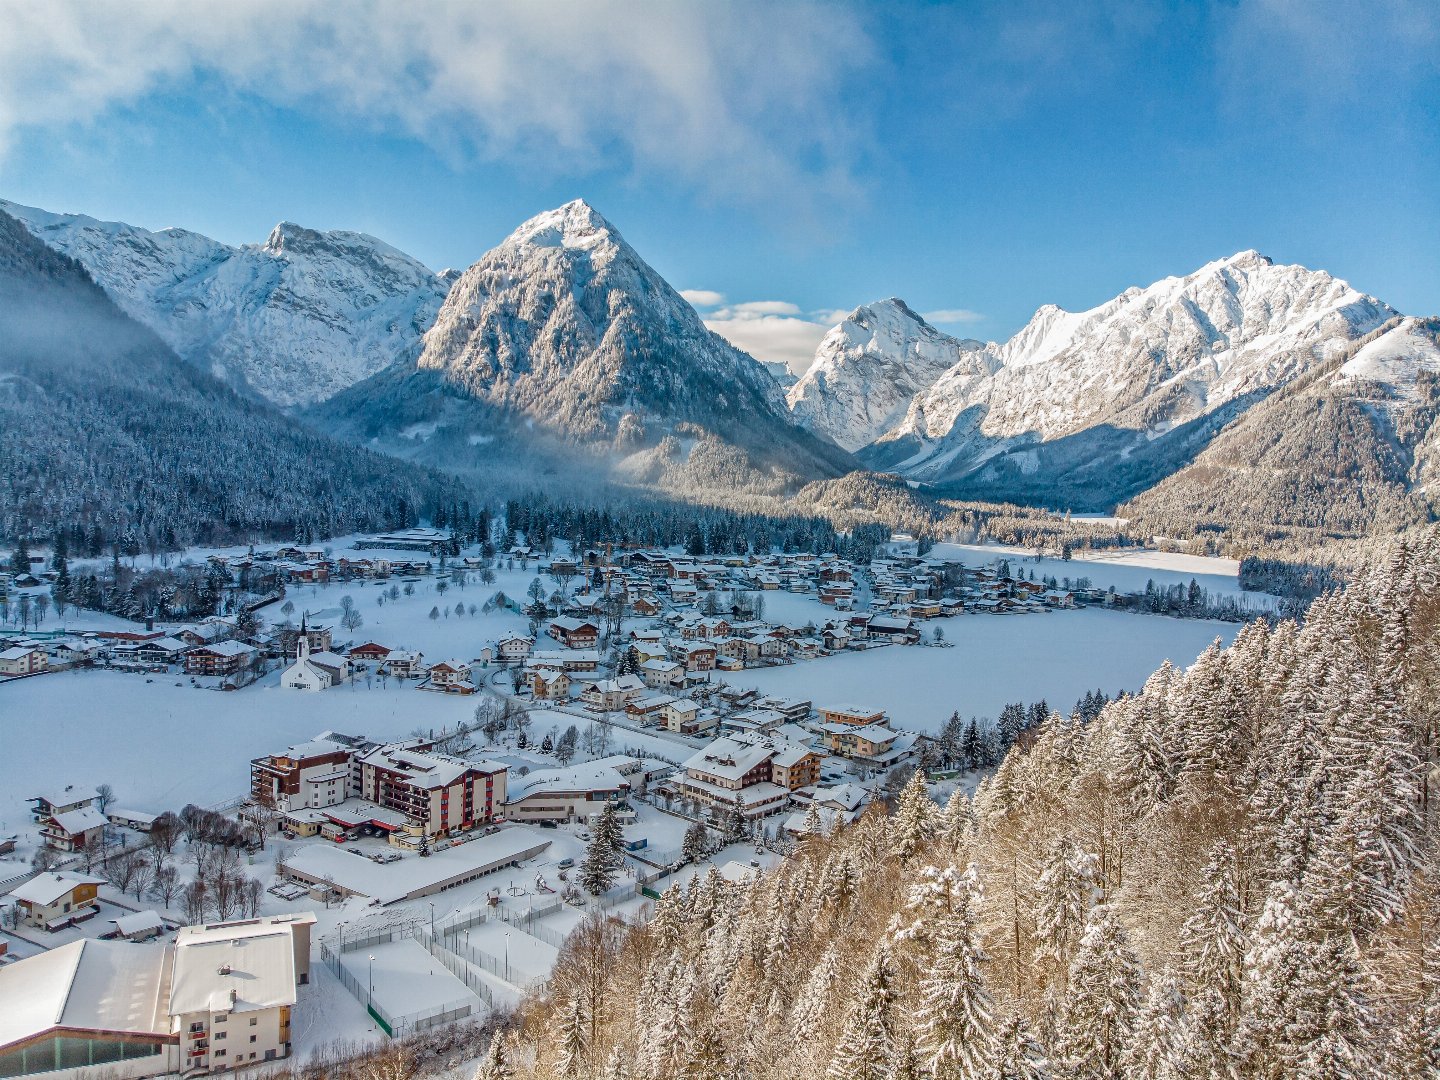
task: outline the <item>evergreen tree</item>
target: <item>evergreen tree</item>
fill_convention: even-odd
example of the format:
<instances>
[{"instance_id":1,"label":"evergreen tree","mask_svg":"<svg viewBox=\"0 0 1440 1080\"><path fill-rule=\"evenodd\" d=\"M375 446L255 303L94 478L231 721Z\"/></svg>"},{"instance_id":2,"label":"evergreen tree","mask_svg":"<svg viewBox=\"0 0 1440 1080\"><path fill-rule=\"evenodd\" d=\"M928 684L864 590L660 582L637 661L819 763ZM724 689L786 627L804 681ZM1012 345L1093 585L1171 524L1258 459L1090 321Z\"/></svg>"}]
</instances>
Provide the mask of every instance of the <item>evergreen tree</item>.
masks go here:
<instances>
[{"instance_id":1,"label":"evergreen tree","mask_svg":"<svg viewBox=\"0 0 1440 1080\"><path fill-rule=\"evenodd\" d=\"M992 1006L982 970L987 959L979 943L972 897L967 888L937 935L935 951L919 983L920 999L917 1018L920 1051L926 1075L936 1080L978 1080L987 1075L994 1059Z\"/></svg>"},{"instance_id":2,"label":"evergreen tree","mask_svg":"<svg viewBox=\"0 0 1440 1080\"><path fill-rule=\"evenodd\" d=\"M560 1076L567 1079L585 1075L589 1051L589 1020L581 1000L577 997L570 997L559 1012L557 1067Z\"/></svg>"},{"instance_id":3,"label":"evergreen tree","mask_svg":"<svg viewBox=\"0 0 1440 1080\"><path fill-rule=\"evenodd\" d=\"M512 1073L504 1055L501 1031L497 1029L493 1034L489 1045L477 1068L474 1080L510 1080Z\"/></svg>"},{"instance_id":4,"label":"evergreen tree","mask_svg":"<svg viewBox=\"0 0 1440 1080\"><path fill-rule=\"evenodd\" d=\"M579 883L590 893L597 896L607 891L623 864L623 833L618 816L617 804L613 801L606 804L595 827L579 872Z\"/></svg>"},{"instance_id":5,"label":"evergreen tree","mask_svg":"<svg viewBox=\"0 0 1440 1080\"><path fill-rule=\"evenodd\" d=\"M1120 1060L1132 1037L1140 1004L1141 974L1138 960L1130 946L1129 938L1110 904L1092 908L1072 962L1068 984L1056 1022L1055 1057L1065 1076L1080 1080L1110 1080L1119 1076Z\"/></svg>"},{"instance_id":6,"label":"evergreen tree","mask_svg":"<svg viewBox=\"0 0 1440 1080\"><path fill-rule=\"evenodd\" d=\"M917 768L901 793L891 827L892 836L891 851L904 862L914 856L924 842L932 835L938 814L937 808L929 793L924 774Z\"/></svg>"},{"instance_id":7,"label":"evergreen tree","mask_svg":"<svg viewBox=\"0 0 1440 1080\"><path fill-rule=\"evenodd\" d=\"M891 1062L896 1052L895 1023L895 972L888 945L882 941L860 980L856 994L856 1002L848 1016L826 1074L828 1080L887 1080Z\"/></svg>"}]
</instances>

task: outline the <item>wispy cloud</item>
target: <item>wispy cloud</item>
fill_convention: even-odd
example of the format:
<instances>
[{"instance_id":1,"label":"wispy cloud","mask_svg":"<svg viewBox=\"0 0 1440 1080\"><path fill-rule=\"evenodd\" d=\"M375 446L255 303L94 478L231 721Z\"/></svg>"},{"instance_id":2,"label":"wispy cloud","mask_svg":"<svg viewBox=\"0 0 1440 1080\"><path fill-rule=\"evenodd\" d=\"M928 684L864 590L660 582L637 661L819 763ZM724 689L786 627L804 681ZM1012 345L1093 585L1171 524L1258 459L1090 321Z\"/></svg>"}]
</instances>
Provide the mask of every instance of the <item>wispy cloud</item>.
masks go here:
<instances>
[{"instance_id":1,"label":"wispy cloud","mask_svg":"<svg viewBox=\"0 0 1440 1080\"><path fill-rule=\"evenodd\" d=\"M715 307L723 303L725 299L724 294L715 291L699 289L681 290L680 295L693 306L699 309Z\"/></svg>"},{"instance_id":2,"label":"wispy cloud","mask_svg":"<svg viewBox=\"0 0 1440 1080\"><path fill-rule=\"evenodd\" d=\"M820 343L829 329L849 313L842 310L821 310L806 313L794 302L776 300L758 300L716 306L704 316L706 326L738 347L763 361L784 363L796 375L808 368ZM705 294L719 297L718 292Z\"/></svg>"},{"instance_id":3,"label":"wispy cloud","mask_svg":"<svg viewBox=\"0 0 1440 1080\"><path fill-rule=\"evenodd\" d=\"M923 313L922 317L931 324L950 325L967 325L985 321L986 316L981 313L967 309L942 309Z\"/></svg>"},{"instance_id":4,"label":"wispy cloud","mask_svg":"<svg viewBox=\"0 0 1440 1080\"><path fill-rule=\"evenodd\" d=\"M155 92L191 92L200 77L279 105L403 132L453 154L520 161L564 175L606 169L685 182L712 198L766 204L850 199L856 195L854 124L843 122L843 87L869 59L868 38L859 17L840 7L806 0L774 8L749 0L720 5L676 4L663 9L615 0L496 0L467 4L403 4L372 0L252 0L231 4L198 4L185 0L116 4L84 0L0 0L0 152L20 129L101 120L112 108L134 105Z\"/></svg>"}]
</instances>

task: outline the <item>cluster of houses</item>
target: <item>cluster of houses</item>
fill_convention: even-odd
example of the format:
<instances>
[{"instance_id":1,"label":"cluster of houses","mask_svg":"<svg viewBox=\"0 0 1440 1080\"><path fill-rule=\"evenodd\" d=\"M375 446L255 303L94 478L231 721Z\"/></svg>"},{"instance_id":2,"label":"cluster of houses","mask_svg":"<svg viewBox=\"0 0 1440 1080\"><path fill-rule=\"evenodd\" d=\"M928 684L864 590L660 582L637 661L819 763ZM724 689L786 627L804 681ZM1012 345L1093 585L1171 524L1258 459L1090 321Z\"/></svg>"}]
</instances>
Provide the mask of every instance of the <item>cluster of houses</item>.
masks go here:
<instances>
[{"instance_id":1,"label":"cluster of houses","mask_svg":"<svg viewBox=\"0 0 1440 1080\"><path fill-rule=\"evenodd\" d=\"M87 631L72 635L49 634L10 639L0 658L0 676L15 676L99 664L127 670L169 671L177 665L188 675L232 681L241 674L255 669L267 656L274 655L276 646L236 640L236 621L233 617L213 616L179 629L132 631Z\"/></svg>"}]
</instances>

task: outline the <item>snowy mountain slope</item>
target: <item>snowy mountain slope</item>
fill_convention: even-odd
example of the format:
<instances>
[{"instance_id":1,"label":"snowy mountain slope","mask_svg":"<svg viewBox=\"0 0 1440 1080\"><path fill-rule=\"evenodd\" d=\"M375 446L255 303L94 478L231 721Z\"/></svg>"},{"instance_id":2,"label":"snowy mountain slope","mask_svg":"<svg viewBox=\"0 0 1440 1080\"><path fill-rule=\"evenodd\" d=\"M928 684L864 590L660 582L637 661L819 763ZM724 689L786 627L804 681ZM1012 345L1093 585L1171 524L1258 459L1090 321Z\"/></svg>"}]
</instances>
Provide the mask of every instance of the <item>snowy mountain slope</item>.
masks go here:
<instances>
[{"instance_id":1,"label":"snowy mountain slope","mask_svg":"<svg viewBox=\"0 0 1440 1080\"><path fill-rule=\"evenodd\" d=\"M825 434L842 447L853 452L873 442L903 421L912 399L947 372L969 370L981 377L992 374L999 364L981 342L958 340L933 328L901 300L892 298L855 309L846 319L829 331L817 350L815 360L789 392L786 399L798 423Z\"/></svg>"},{"instance_id":2,"label":"snowy mountain slope","mask_svg":"<svg viewBox=\"0 0 1440 1080\"><path fill-rule=\"evenodd\" d=\"M380 370L417 347L421 335L432 323L454 277L435 273L407 255L366 234L345 231L317 232L285 221L276 226L264 244L233 248L181 228L153 231L78 215L54 214L0 200L0 209L13 215L48 246L79 261L125 312L153 330L181 356L224 380L246 386L279 405L303 404L323 399Z\"/></svg>"},{"instance_id":3,"label":"snowy mountain slope","mask_svg":"<svg viewBox=\"0 0 1440 1080\"><path fill-rule=\"evenodd\" d=\"M1071 313L1047 304L1011 340L981 346L936 334L931 348L954 350L958 360L912 395L901 418L877 436L866 402L881 401L880 413L891 413L911 383L924 381L925 366L903 361L912 354L878 335L869 347L885 354L870 361L866 376L846 382L830 377L836 362L824 350L789 400L802 422L827 429L868 464L974 497L1048 501L1100 510L1183 467L1225 423L1276 389L1338 355L1399 313L1324 272L1277 264L1251 250L1143 288L1133 288L1089 311Z\"/></svg>"},{"instance_id":4,"label":"snowy mountain slope","mask_svg":"<svg viewBox=\"0 0 1440 1080\"><path fill-rule=\"evenodd\" d=\"M1310 540L1386 532L1434 519L1440 495L1440 320L1394 319L1350 350L1268 397L1222 430L1191 464L1135 498L1120 511L1160 531L1222 526L1273 536L1298 535Z\"/></svg>"},{"instance_id":5,"label":"snowy mountain slope","mask_svg":"<svg viewBox=\"0 0 1440 1080\"><path fill-rule=\"evenodd\" d=\"M49 536L59 529L81 528L103 538L167 545L244 540L261 536L312 537L399 524L468 494L458 482L327 438L304 427L267 402L242 394L178 357L155 333L124 313L78 262L42 244L21 223L0 211L0 432L0 538Z\"/></svg>"},{"instance_id":6,"label":"snowy mountain slope","mask_svg":"<svg viewBox=\"0 0 1440 1080\"><path fill-rule=\"evenodd\" d=\"M453 392L445 395L445 415L422 416L444 428L467 422L455 413L456 392L483 407L475 412L485 425L524 426L577 443L597 444L621 454L655 445L667 435L709 432L768 465L802 477L834 476L855 466L847 454L793 424L777 380L758 362L704 327L696 311L627 244L600 213L578 200L528 220L459 277L427 335L418 359L354 388L320 410L323 421L368 438L393 439L398 431L389 418L403 414L410 425L419 422L437 379ZM448 445L442 431L436 445Z\"/></svg>"}]
</instances>

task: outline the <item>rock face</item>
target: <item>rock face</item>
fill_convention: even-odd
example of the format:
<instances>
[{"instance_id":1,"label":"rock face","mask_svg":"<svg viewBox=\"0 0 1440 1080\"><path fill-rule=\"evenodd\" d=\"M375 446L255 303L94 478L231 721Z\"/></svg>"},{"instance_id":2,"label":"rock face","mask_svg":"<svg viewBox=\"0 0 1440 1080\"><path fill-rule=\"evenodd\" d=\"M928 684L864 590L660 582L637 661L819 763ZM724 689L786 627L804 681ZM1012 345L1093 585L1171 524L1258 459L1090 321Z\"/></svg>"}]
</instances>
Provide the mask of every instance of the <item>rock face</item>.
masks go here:
<instances>
[{"instance_id":1,"label":"rock face","mask_svg":"<svg viewBox=\"0 0 1440 1080\"><path fill-rule=\"evenodd\" d=\"M19 219L41 242L81 263L124 312L150 328L183 358L236 386L246 387L280 406L300 405L322 400L374 374L403 356L413 355L422 334L432 324L454 276L435 273L411 257L366 234L343 231L320 232L282 221L263 244L231 247L184 229L149 230L77 215L57 214L0 201L0 209Z\"/></svg>"},{"instance_id":2,"label":"rock face","mask_svg":"<svg viewBox=\"0 0 1440 1080\"><path fill-rule=\"evenodd\" d=\"M901 300L894 297L855 309L843 322L831 329L819 346L814 362L788 393L787 401L796 419L806 427L823 433L846 450L857 451L892 430L904 419L912 400L950 370L974 369L979 376L992 374L998 363L981 342L955 339L933 328Z\"/></svg>"},{"instance_id":3,"label":"rock face","mask_svg":"<svg viewBox=\"0 0 1440 1080\"><path fill-rule=\"evenodd\" d=\"M1324 272L1279 265L1251 250L1143 288L1133 288L1089 311L1074 314L1046 305L1009 342L982 344L949 338L913 318L901 319L890 301L891 319L836 327L789 398L797 419L855 450L865 462L958 492L991 498L1044 499L1051 494L1103 508L1188 464L1218 428L1275 390L1347 351L1399 313ZM956 360L938 374L936 358L949 352Z\"/></svg>"},{"instance_id":4,"label":"rock face","mask_svg":"<svg viewBox=\"0 0 1440 1080\"><path fill-rule=\"evenodd\" d=\"M798 472L832 476L852 466L846 454L793 424L778 381L758 362L706 328L693 308L626 243L617 230L590 206L578 200L528 220L458 278L426 337L415 368L421 373L433 373L474 400L578 441L643 442L687 424L706 430L762 459L786 462Z\"/></svg>"}]
</instances>

